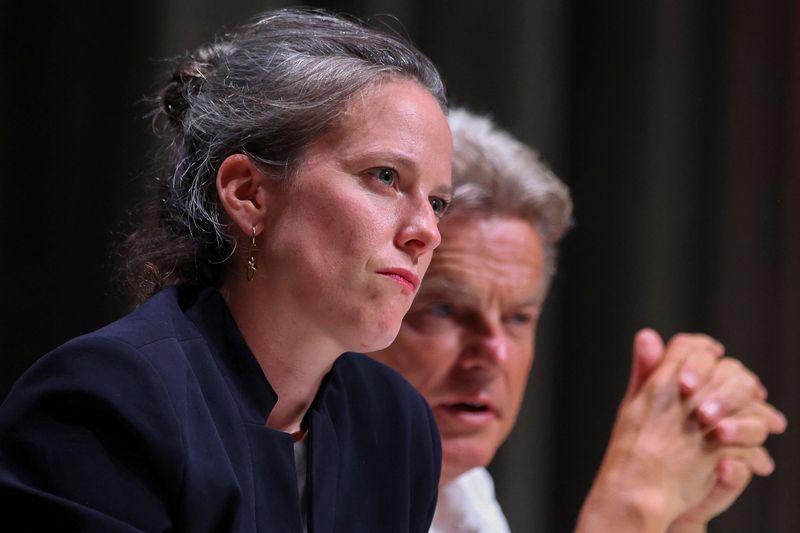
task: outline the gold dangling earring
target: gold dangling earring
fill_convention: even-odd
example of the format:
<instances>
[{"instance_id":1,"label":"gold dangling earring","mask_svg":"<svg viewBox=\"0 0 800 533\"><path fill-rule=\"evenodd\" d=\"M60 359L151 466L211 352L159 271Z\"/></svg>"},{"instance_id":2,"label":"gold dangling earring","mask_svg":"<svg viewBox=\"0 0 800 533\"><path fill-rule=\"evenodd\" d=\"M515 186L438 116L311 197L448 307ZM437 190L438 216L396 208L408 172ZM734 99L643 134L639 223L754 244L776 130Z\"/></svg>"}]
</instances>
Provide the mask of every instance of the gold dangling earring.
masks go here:
<instances>
[{"instance_id":1,"label":"gold dangling earring","mask_svg":"<svg viewBox=\"0 0 800 533\"><path fill-rule=\"evenodd\" d=\"M256 254L257 249L256 238L256 230L254 226L252 228L252 234L250 250L246 270L246 279L250 282L253 278L257 269Z\"/></svg>"}]
</instances>

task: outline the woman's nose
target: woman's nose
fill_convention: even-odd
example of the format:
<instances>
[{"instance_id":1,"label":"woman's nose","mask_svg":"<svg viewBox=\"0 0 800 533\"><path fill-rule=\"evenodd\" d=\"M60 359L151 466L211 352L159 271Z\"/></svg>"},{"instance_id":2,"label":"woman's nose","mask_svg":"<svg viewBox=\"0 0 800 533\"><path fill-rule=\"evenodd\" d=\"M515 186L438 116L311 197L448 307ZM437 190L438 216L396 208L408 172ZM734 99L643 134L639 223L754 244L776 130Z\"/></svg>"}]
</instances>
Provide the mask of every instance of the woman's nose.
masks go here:
<instances>
[{"instance_id":1,"label":"woman's nose","mask_svg":"<svg viewBox=\"0 0 800 533\"><path fill-rule=\"evenodd\" d=\"M424 205L419 205L413 209L409 209L408 214L402 224L396 237L396 245L410 254L416 259L420 255L436 248L441 242L441 236L438 227L438 219L426 198Z\"/></svg>"}]
</instances>

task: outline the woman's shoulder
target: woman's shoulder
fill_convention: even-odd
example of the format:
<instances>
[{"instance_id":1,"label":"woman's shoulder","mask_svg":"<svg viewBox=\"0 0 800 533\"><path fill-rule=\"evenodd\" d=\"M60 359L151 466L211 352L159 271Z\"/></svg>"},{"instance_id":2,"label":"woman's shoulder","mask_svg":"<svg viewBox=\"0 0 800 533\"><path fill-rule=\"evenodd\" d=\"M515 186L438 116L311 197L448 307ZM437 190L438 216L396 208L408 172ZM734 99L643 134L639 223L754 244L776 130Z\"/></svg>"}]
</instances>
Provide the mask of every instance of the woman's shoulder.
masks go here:
<instances>
[{"instance_id":1,"label":"woman's shoulder","mask_svg":"<svg viewBox=\"0 0 800 533\"><path fill-rule=\"evenodd\" d=\"M192 349L191 340L202 337L180 308L177 288L170 288L159 293L127 315L101 328L69 340L37 360L21 377L12 389L9 399L24 391L41 393L56 386L64 393L70 391L104 397L120 396L127 386L140 390L149 383L155 385L170 379L170 374L178 376L187 374L179 369L186 360L186 353Z\"/></svg>"},{"instance_id":2,"label":"woman's shoulder","mask_svg":"<svg viewBox=\"0 0 800 533\"><path fill-rule=\"evenodd\" d=\"M79 515L98 530L113 529L109 524L121 519L132 524L147 522L155 529L167 527L169 503L177 500L183 474L184 440L171 393L165 385L165 380L143 348L151 331L134 332L153 324L136 312L97 331L72 339L41 358L16 382L0 407L0 488L19 509L50 509L54 517L38 516L36 520L50 523L67 523ZM153 486L163 491L156 496Z\"/></svg>"},{"instance_id":3,"label":"woman's shoulder","mask_svg":"<svg viewBox=\"0 0 800 533\"><path fill-rule=\"evenodd\" d=\"M420 393L397 372L385 365L363 354L345 353L337 360L327 383L323 384L322 399L329 408L346 410L353 421L375 427L385 423L387 433L412 431L416 439L438 441L439 437L433 416L427 403Z\"/></svg>"},{"instance_id":4,"label":"woman's shoulder","mask_svg":"<svg viewBox=\"0 0 800 533\"><path fill-rule=\"evenodd\" d=\"M426 404L423 397L395 370L363 354L350 352L341 355L333 368L348 381L348 386L352 391L354 386L375 396L388 396L417 404Z\"/></svg>"},{"instance_id":5,"label":"woman's shoulder","mask_svg":"<svg viewBox=\"0 0 800 533\"><path fill-rule=\"evenodd\" d=\"M136 349L167 339L186 340L201 337L195 325L186 314L186 308L191 306L186 289L178 286L164 288L125 316L95 331L78 337L70 342L117 342L127 344Z\"/></svg>"}]
</instances>

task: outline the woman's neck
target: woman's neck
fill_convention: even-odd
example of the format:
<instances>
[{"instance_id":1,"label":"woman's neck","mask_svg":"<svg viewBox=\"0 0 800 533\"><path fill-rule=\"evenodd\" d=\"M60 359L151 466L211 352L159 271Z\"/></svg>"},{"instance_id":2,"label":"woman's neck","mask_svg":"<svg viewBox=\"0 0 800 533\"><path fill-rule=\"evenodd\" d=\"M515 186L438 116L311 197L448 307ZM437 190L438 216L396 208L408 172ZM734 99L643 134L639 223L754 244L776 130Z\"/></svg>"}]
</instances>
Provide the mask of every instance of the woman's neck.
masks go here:
<instances>
[{"instance_id":1,"label":"woman's neck","mask_svg":"<svg viewBox=\"0 0 800 533\"><path fill-rule=\"evenodd\" d=\"M256 282L242 282L223 283L221 291L242 334L278 398L266 421L267 427L292 434L300 430L302 421L317 393L322 380L330 370L334 362L344 350L321 332L315 332L310 324L304 324L299 310L289 309L277 299L270 298Z\"/></svg>"}]
</instances>

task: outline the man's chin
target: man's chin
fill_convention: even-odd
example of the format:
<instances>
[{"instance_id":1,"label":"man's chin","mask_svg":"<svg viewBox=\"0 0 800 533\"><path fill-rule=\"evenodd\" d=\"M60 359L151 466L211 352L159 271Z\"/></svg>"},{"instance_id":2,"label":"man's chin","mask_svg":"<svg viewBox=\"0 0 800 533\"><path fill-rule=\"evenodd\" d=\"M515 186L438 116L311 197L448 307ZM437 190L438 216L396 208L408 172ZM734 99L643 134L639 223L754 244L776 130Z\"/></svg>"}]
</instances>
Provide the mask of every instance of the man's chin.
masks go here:
<instances>
[{"instance_id":1,"label":"man's chin","mask_svg":"<svg viewBox=\"0 0 800 533\"><path fill-rule=\"evenodd\" d=\"M481 439L475 438L445 438L442 443L443 458L442 479L442 484L448 483L464 473L474 468L487 466L494 457L497 448Z\"/></svg>"}]
</instances>

